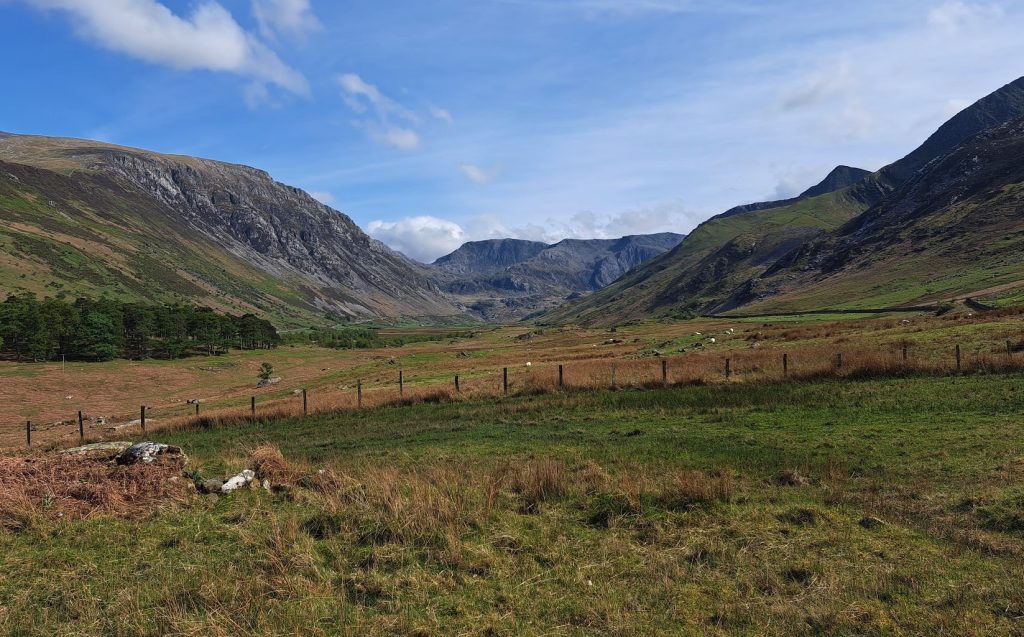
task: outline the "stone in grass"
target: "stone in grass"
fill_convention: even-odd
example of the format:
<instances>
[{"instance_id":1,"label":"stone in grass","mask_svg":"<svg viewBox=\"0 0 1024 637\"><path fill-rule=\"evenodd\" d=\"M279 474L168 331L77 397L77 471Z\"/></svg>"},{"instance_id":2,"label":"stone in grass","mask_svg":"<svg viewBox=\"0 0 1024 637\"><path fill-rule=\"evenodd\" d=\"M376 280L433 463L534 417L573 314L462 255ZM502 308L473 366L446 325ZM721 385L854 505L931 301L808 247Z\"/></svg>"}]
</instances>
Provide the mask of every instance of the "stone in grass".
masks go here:
<instances>
[{"instance_id":1,"label":"stone in grass","mask_svg":"<svg viewBox=\"0 0 1024 637\"><path fill-rule=\"evenodd\" d=\"M94 454L99 455L105 455L111 458L122 453L132 446L132 443L125 441L113 441L109 442L94 443L67 449L60 452L64 455L89 456Z\"/></svg>"},{"instance_id":2,"label":"stone in grass","mask_svg":"<svg viewBox=\"0 0 1024 637\"><path fill-rule=\"evenodd\" d=\"M882 520L876 517L866 516L859 521L859 525L864 528L871 530L880 528L886 526L886 523Z\"/></svg>"},{"instance_id":3,"label":"stone in grass","mask_svg":"<svg viewBox=\"0 0 1024 637\"><path fill-rule=\"evenodd\" d=\"M138 463L149 464L153 463L159 456L163 456L174 459L180 459L184 465L185 456L180 448L160 443L146 442L142 442L130 446L118 455L115 460L118 465L133 465Z\"/></svg>"},{"instance_id":4,"label":"stone in grass","mask_svg":"<svg viewBox=\"0 0 1024 637\"><path fill-rule=\"evenodd\" d=\"M230 493L243 487L249 486L251 482L255 479L255 472L249 469L246 469L233 477L223 484L220 490L221 493Z\"/></svg>"}]
</instances>

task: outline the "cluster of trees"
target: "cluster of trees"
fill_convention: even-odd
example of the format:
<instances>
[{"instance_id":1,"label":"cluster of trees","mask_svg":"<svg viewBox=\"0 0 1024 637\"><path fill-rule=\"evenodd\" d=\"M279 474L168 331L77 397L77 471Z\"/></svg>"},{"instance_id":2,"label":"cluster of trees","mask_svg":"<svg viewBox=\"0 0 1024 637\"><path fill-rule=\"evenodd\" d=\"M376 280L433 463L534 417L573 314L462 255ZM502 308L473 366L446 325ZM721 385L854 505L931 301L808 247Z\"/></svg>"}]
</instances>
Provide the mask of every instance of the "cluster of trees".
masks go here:
<instances>
[{"instance_id":1,"label":"cluster of trees","mask_svg":"<svg viewBox=\"0 0 1024 637\"><path fill-rule=\"evenodd\" d=\"M120 357L131 359L159 358L170 359L184 357L195 353L222 354L232 347L247 349L272 348L280 343L280 337L272 324L251 314L236 316L218 313L209 308L177 304L151 305L128 303L106 299L78 299L72 302L54 298L40 299L31 294L9 296L0 306L0 355L22 361L74 360L101 361Z\"/></svg>"}]
</instances>

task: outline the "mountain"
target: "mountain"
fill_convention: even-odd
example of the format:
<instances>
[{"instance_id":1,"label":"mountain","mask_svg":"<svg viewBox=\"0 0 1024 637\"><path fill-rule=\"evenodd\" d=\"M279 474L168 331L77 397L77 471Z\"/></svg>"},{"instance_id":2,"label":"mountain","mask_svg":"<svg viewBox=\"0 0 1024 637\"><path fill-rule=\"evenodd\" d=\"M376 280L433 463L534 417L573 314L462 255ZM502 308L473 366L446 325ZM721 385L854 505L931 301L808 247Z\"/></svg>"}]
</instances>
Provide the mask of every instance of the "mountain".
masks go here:
<instances>
[{"instance_id":1,"label":"mountain","mask_svg":"<svg viewBox=\"0 0 1024 637\"><path fill-rule=\"evenodd\" d=\"M614 323L651 316L722 312L743 308L747 311L809 310L830 307L867 307L929 298L932 293L948 294L976 289L971 281L993 281L981 268L997 247L984 242L995 228L1015 229L1020 220L1010 215L986 226L982 206L973 213L972 235L956 239L953 229L963 230L965 226L928 225L927 233L959 245L966 253L984 257L975 262L945 261L950 255L915 244L916 258L877 253L879 249L894 250L894 244L858 240L869 224L880 239L902 227L904 216L935 219L924 211L896 213L890 211L919 210L913 200L908 200L905 188L922 174L932 174L931 186L957 183L954 174L936 175L933 170L953 170L942 159L963 150L978 136L1024 115L1024 77L971 105L937 130L925 143L904 158L871 175L863 176L855 169L838 172L796 199L739 206L702 224L672 251L647 263L601 291L544 315L545 322ZM875 252L865 257L902 273L899 280L884 275L888 288L871 275L853 276L847 264L858 245ZM965 265L970 272L949 285L931 286L934 274L953 263ZM1014 188L1012 171L1008 171L987 186ZM935 195L954 205L959 193L939 188ZM1016 265L998 260L1008 277L1015 277ZM842 269L848 285L838 289L835 271Z\"/></svg>"},{"instance_id":2,"label":"mountain","mask_svg":"<svg viewBox=\"0 0 1024 637\"><path fill-rule=\"evenodd\" d=\"M467 243L454 252L432 263L439 286L484 319L492 321L513 321L554 307L569 298L603 288L633 268L671 249L681 241L684 236L672 233L648 234L605 240L586 240L568 239L552 245L537 242L509 239L488 240Z\"/></svg>"},{"instance_id":3,"label":"mountain","mask_svg":"<svg viewBox=\"0 0 1024 637\"><path fill-rule=\"evenodd\" d=\"M361 319L396 319L465 320L464 311L437 288L429 270L367 236L349 217L322 204L300 190L274 181L266 172L249 167L189 157L168 155L85 140L2 134L0 142L0 288L4 293L31 292L50 295L101 295L148 302L189 301L228 311L258 313L284 326Z\"/></svg>"},{"instance_id":4,"label":"mountain","mask_svg":"<svg viewBox=\"0 0 1024 637\"><path fill-rule=\"evenodd\" d=\"M904 304L932 303L967 297L983 298L1024 289L1024 158L1024 116L982 131L944 155L933 160L899 186L890 196L836 231L782 259L757 282L760 298L744 310L761 312L824 307L868 308Z\"/></svg>"},{"instance_id":5,"label":"mountain","mask_svg":"<svg viewBox=\"0 0 1024 637\"><path fill-rule=\"evenodd\" d=\"M496 272L511 266L522 263L536 256L550 246L546 243L514 239L496 239L482 241L468 242L450 254L439 258L432 265L443 272L455 275L476 275Z\"/></svg>"}]
</instances>

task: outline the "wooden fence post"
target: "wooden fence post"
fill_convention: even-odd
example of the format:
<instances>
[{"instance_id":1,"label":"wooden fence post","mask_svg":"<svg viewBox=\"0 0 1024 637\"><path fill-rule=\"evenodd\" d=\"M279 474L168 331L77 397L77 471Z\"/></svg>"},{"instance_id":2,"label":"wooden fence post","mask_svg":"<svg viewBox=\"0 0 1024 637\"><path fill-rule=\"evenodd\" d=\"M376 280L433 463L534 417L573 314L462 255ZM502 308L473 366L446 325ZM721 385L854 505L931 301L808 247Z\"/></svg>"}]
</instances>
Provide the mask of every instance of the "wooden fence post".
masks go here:
<instances>
[{"instance_id":1,"label":"wooden fence post","mask_svg":"<svg viewBox=\"0 0 1024 637\"><path fill-rule=\"evenodd\" d=\"M611 368L611 387L616 389L617 385L617 381L616 377L617 367L615 363L612 363Z\"/></svg>"},{"instance_id":2,"label":"wooden fence post","mask_svg":"<svg viewBox=\"0 0 1024 637\"><path fill-rule=\"evenodd\" d=\"M784 353L783 356L783 366L784 376L788 376L789 362L789 360L788 353Z\"/></svg>"},{"instance_id":3,"label":"wooden fence post","mask_svg":"<svg viewBox=\"0 0 1024 637\"><path fill-rule=\"evenodd\" d=\"M31 421L27 421L26 426L26 434L27 446L31 447L32 442L31 439Z\"/></svg>"},{"instance_id":4,"label":"wooden fence post","mask_svg":"<svg viewBox=\"0 0 1024 637\"><path fill-rule=\"evenodd\" d=\"M564 385L564 366L561 364L559 364L558 369L558 387L563 389Z\"/></svg>"},{"instance_id":5,"label":"wooden fence post","mask_svg":"<svg viewBox=\"0 0 1024 637\"><path fill-rule=\"evenodd\" d=\"M256 398L255 396L251 396L251 415L255 417L256 411Z\"/></svg>"},{"instance_id":6,"label":"wooden fence post","mask_svg":"<svg viewBox=\"0 0 1024 637\"><path fill-rule=\"evenodd\" d=\"M837 369L841 369L843 366L843 355L840 351L837 355L836 363Z\"/></svg>"},{"instance_id":7,"label":"wooden fence post","mask_svg":"<svg viewBox=\"0 0 1024 637\"><path fill-rule=\"evenodd\" d=\"M726 378L730 378L731 376L732 371L731 366L731 359L726 358L725 363L725 374Z\"/></svg>"},{"instance_id":8,"label":"wooden fence post","mask_svg":"<svg viewBox=\"0 0 1024 637\"><path fill-rule=\"evenodd\" d=\"M962 370L961 359L961 347L958 343L955 350L956 362L956 368L958 372Z\"/></svg>"},{"instance_id":9,"label":"wooden fence post","mask_svg":"<svg viewBox=\"0 0 1024 637\"><path fill-rule=\"evenodd\" d=\"M908 347L905 343L902 347L902 359L904 363L908 361Z\"/></svg>"},{"instance_id":10,"label":"wooden fence post","mask_svg":"<svg viewBox=\"0 0 1024 637\"><path fill-rule=\"evenodd\" d=\"M1011 341L1007 339L1006 344L1007 356L1012 356L1012 348Z\"/></svg>"},{"instance_id":11,"label":"wooden fence post","mask_svg":"<svg viewBox=\"0 0 1024 637\"><path fill-rule=\"evenodd\" d=\"M461 393L460 383L460 379L458 374L456 374L454 378L454 381L455 389L457 393Z\"/></svg>"},{"instance_id":12,"label":"wooden fence post","mask_svg":"<svg viewBox=\"0 0 1024 637\"><path fill-rule=\"evenodd\" d=\"M195 415L198 416L200 415L200 404L197 399L197 401L195 404Z\"/></svg>"},{"instance_id":13,"label":"wooden fence post","mask_svg":"<svg viewBox=\"0 0 1024 637\"><path fill-rule=\"evenodd\" d=\"M661 359L661 372L663 385L667 386L668 382L668 363L667 359Z\"/></svg>"},{"instance_id":14,"label":"wooden fence post","mask_svg":"<svg viewBox=\"0 0 1024 637\"><path fill-rule=\"evenodd\" d=\"M404 395L404 370L400 370L399 375L399 382L400 396Z\"/></svg>"},{"instance_id":15,"label":"wooden fence post","mask_svg":"<svg viewBox=\"0 0 1024 637\"><path fill-rule=\"evenodd\" d=\"M302 391L303 405L303 412L304 416L308 416L308 398L307 389L303 387Z\"/></svg>"},{"instance_id":16,"label":"wooden fence post","mask_svg":"<svg viewBox=\"0 0 1024 637\"><path fill-rule=\"evenodd\" d=\"M146 431L146 408L144 405L140 407L140 427L143 433Z\"/></svg>"},{"instance_id":17,"label":"wooden fence post","mask_svg":"<svg viewBox=\"0 0 1024 637\"><path fill-rule=\"evenodd\" d=\"M508 395L509 390L508 377L508 369L506 366L503 370L503 390L505 395Z\"/></svg>"},{"instance_id":18,"label":"wooden fence post","mask_svg":"<svg viewBox=\"0 0 1024 637\"><path fill-rule=\"evenodd\" d=\"M357 408L362 408L362 381L360 378L357 382Z\"/></svg>"},{"instance_id":19,"label":"wooden fence post","mask_svg":"<svg viewBox=\"0 0 1024 637\"><path fill-rule=\"evenodd\" d=\"M82 411L78 411L78 423L80 436L80 440L84 440L84 423Z\"/></svg>"}]
</instances>

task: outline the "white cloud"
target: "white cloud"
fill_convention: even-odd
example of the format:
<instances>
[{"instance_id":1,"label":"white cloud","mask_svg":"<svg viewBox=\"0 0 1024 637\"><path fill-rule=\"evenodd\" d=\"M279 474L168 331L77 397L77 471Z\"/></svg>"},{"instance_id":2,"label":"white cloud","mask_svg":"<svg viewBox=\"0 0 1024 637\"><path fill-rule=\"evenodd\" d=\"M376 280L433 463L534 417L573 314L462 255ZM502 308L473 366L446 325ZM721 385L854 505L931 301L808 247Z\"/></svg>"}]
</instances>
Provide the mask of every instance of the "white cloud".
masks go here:
<instances>
[{"instance_id":1,"label":"white cloud","mask_svg":"<svg viewBox=\"0 0 1024 637\"><path fill-rule=\"evenodd\" d=\"M386 145L405 151L410 151L417 150L421 144L421 140L419 134L415 131L410 129L398 127L388 127L378 130L373 130L371 134L373 138Z\"/></svg>"},{"instance_id":2,"label":"white cloud","mask_svg":"<svg viewBox=\"0 0 1024 637\"><path fill-rule=\"evenodd\" d=\"M965 2L960 0L952 0L931 9L928 13L928 24L951 35L955 35L966 29L971 29L977 27L990 20L1001 18L1004 14L1003 8L997 4L989 4Z\"/></svg>"},{"instance_id":3,"label":"white cloud","mask_svg":"<svg viewBox=\"0 0 1024 637\"><path fill-rule=\"evenodd\" d=\"M473 164L464 163L459 166L460 170L465 177L476 184L484 185L492 182L500 175L500 169L496 168L485 169Z\"/></svg>"},{"instance_id":4,"label":"white cloud","mask_svg":"<svg viewBox=\"0 0 1024 637\"><path fill-rule=\"evenodd\" d=\"M435 106L430 106L430 113L434 118L449 124L454 124L454 118L448 109Z\"/></svg>"},{"instance_id":5,"label":"white cloud","mask_svg":"<svg viewBox=\"0 0 1024 637\"><path fill-rule=\"evenodd\" d=\"M259 25L260 31L266 38L273 39L278 35L282 35L299 40L305 38L308 34L324 28L313 13L309 0L252 0L252 9Z\"/></svg>"},{"instance_id":6,"label":"white cloud","mask_svg":"<svg viewBox=\"0 0 1024 637\"><path fill-rule=\"evenodd\" d=\"M325 205L331 206L335 203L336 199L334 195L329 192L323 191L314 191L307 193L316 200Z\"/></svg>"},{"instance_id":7,"label":"white cloud","mask_svg":"<svg viewBox=\"0 0 1024 637\"><path fill-rule=\"evenodd\" d=\"M418 132L412 128L420 122L419 115L382 93L378 87L365 81L359 75L350 73L337 76L337 81L342 91L342 97L346 104L356 113L369 117L354 121L353 125L367 132L370 138L381 144L405 151L411 151L419 149L421 145L421 138ZM401 121L402 125L394 124L395 120Z\"/></svg>"},{"instance_id":8,"label":"white cloud","mask_svg":"<svg viewBox=\"0 0 1024 637\"><path fill-rule=\"evenodd\" d=\"M367 233L391 247L414 259L427 263L455 250L468 240L465 231L457 223L431 216L416 216L402 219L398 221L372 221L367 226Z\"/></svg>"},{"instance_id":9,"label":"white cloud","mask_svg":"<svg viewBox=\"0 0 1024 637\"><path fill-rule=\"evenodd\" d=\"M36 8L62 11L73 18L75 30L82 36L104 47L148 62L185 70L205 70L236 73L300 94L308 94L309 86L303 75L288 66L268 47L242 28L224 7L213 1L198 3L187 17L178 16L163 4L154 0L24 0Z\"/></svg>"}]
</instances>

